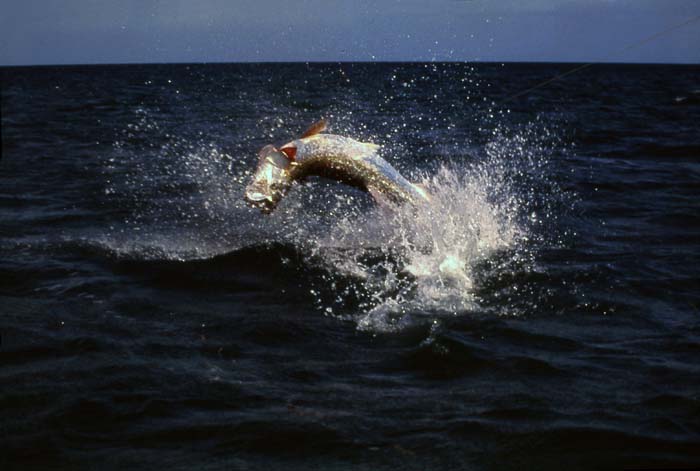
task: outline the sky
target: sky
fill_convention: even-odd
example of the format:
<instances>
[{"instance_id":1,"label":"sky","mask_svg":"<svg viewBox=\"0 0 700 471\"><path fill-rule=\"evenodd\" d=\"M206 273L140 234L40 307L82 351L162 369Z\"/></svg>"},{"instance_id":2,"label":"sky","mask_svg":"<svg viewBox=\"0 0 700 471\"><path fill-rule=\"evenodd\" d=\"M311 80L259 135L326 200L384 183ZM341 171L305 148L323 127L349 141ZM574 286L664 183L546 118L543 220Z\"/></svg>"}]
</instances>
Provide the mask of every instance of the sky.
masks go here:
<instances>
[{"instance_id":1,"label":"sky","mask_svg":"<svg viewBox=\"0 0 700 471\"><path fill-rule=\"evenodd\" d=\"M700 0L286 0L0 0L0 65L203 62L330 61L524 61L700 63L700 20L644 44L639 44L644 38L700 15Z\"/></svg>"}]
</instances>

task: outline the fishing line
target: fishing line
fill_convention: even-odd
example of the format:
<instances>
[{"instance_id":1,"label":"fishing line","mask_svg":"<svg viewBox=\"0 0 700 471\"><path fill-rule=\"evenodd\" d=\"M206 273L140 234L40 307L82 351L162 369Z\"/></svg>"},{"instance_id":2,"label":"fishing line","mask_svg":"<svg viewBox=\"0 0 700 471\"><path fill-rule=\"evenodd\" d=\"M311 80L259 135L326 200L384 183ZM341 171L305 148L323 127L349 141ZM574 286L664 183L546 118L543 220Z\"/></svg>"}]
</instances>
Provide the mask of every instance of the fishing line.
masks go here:
<instances>
[{"instance_id":1,"label":"fishing line","mask_svg":"<svg viewBox=\"0 0 700 471\"><path fill-rule=\"evenodd\" d=\"M689 24L694 22L700 20L700 15L698 15L653 34L627 46L606 56L608 58L614 55L622 53L648 43ZM504 99L501 103L506 103L541 87L592 66L600 62L591 62L576 67L572 69L535 85L523 91L519 92Z\"/></svg>"}]
</instances>

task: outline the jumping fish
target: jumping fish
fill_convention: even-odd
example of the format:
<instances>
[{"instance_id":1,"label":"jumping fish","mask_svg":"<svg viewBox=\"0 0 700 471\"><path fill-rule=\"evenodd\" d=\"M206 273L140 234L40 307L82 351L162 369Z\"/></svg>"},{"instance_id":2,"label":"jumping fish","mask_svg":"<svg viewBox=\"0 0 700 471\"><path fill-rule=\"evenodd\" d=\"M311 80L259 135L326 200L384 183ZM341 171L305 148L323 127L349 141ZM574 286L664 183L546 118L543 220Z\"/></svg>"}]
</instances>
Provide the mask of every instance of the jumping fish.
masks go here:
<instances>
[{"instance_id":1,"label":"jumping fish","mask_svg":"<svg viewBox=\"0 0 700 471\"><path fill-rule=\"evenodd\" d=\"M309 128L300 138L287 143L278 149L272 145L264 146L259 153L258 166L251 182L246 188L245 199L249 204L265 213L271 213L295 181L302 181L310 176L318 176L332 179L369 192L379 202L389 201L397 204L406 203L417 204L421 202L429 201L429 195L423 188L408 181L392 166L378 155L379 145L361 142L348 137L323 133L326 128L326 120L320 120Z\"/></svg>"}]
</instances>

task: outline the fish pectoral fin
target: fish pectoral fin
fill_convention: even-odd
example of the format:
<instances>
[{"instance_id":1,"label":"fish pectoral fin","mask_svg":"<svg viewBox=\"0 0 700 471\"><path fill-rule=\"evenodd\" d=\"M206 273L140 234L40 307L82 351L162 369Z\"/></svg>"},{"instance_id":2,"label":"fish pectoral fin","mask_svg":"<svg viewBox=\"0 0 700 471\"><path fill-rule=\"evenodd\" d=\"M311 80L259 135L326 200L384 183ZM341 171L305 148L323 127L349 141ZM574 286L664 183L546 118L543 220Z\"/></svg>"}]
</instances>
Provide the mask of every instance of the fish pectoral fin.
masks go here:
<instances>
[{"instance_id":1,"label":"fish pectoral fin","mask_svg":"<svg viewBox=\"0 0 700 471\"><path fill-rule=\"evenodd\" d=\"M367 190L375 201L380 207L387 207L392 206L392 201L383 193L374 187L368 185Z\"/></svg>"},{"instance_id":2,"label":"fish pectoral fin","mask_svg":"<svg viewBox=\"0 0 700 471\"><path fill-rule=\"evenodd\" d=\"M290 162L294 162L295 160L297 149L294 145L288 144L286 144L286 145L280 148L279 151L285 154L290 161Z\"/></svg>"},{"instance_id":3,"label":"fish pectoral fin","mask_svg":"<svg viewBox=\"0 0 700 471\"><path fill-rule=\"evenodd\" d=\"M301 137L302 139L313 136L322 132L327 129L327 123L324 117L318 121L311 125L304 133Z\"/></svg>"}]
</instances>

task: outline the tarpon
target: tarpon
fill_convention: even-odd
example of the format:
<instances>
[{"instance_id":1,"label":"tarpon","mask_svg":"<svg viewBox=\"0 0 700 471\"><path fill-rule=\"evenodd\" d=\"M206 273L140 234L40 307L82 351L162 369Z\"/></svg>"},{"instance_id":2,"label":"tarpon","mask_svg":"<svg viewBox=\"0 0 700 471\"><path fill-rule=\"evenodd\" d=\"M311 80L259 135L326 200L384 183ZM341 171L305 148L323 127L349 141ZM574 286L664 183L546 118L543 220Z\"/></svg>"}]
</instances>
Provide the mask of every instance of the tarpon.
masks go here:
<instances>
[{"instance_id":1,"label":"tarpon","mask_svg":"<svg viewBox=\"0 0 700 471\"><path fill-rule=\"evenodd\" d=\"M313 125L298 139L288 142L278 149L272 145L265 146L259 153L259 162L252 181L246 188L245 199L248 203L266 213L271 213L295 181L302 181L311 175L329 178L369 192L379 202L389 201L397 204L404 203L418 204L430 200L427 192L419 186L408 181L392 166L378 154L379 146L375 144L362 142L343 136L323 133L327 127L325 121L321 120Z\"/></svg>"}]
</instances>

